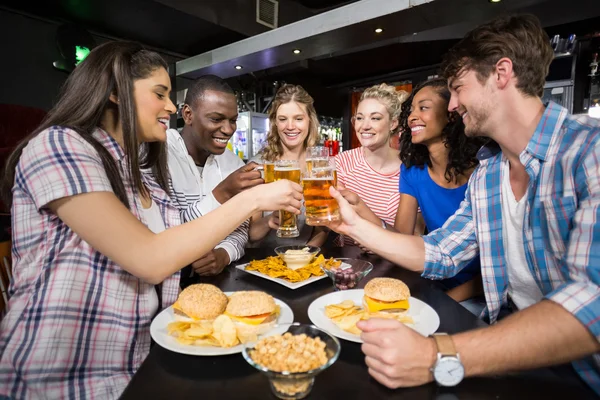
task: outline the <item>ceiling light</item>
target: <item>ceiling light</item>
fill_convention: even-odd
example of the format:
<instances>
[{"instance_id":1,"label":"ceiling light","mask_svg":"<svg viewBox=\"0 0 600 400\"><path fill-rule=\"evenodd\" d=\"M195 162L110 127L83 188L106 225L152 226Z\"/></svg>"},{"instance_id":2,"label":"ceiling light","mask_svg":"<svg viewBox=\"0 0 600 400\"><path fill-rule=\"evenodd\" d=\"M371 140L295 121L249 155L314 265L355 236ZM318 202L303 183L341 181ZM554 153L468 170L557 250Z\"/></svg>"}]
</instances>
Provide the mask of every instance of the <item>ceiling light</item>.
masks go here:
<instances>
[{"instance_id":1,"label":"ceiling light","mask_svg":"<svg viewBox=\"0 0 600 400\"><path fill-rule=\"evenodd\" d=\"M235 68L237 70L241 70L243 67L240 65L236 65Z\"/></svg>"},{"instance_id":2,"label":"ceiling light","mask_svg":"<svg viewBox=\"0 0 600 400\"><path fill-rule=\"evenodd\" d=\"M301 52L301 50L299 49L294 49L293 52L295 54L300 54Z\"/></svg>"},{"instance_id":3,"label":"ceiling light","mask_svg":"<svg viewBox=\"0 0 600 400\"><path fill-rule=\"evenodd\" d=\"M376 28L375 31L375 33L382 33L383 31L383 29L381 28Z\"/></svg>"},{"instance_id":4,"label":"ceiling light","mask_svg":"<svg viewBox=\"0 0 600 400\"><path fill-rule=\"evenodd\" d=\"M502 1L500 0L489 0L489 2L494 3L498 3Z\"/></svg>"}]
</instances>

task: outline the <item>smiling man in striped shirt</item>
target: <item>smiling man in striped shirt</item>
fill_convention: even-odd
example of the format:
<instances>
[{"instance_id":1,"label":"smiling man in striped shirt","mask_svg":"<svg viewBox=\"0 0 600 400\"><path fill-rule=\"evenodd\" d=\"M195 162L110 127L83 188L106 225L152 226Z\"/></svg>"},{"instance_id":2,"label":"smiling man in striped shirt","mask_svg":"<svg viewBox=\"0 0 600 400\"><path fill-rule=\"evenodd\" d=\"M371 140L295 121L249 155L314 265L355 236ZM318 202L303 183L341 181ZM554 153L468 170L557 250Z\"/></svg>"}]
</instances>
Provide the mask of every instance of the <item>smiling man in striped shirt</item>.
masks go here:
<instances>
[{"instance_id":1,"label":"smiling man in striped shirt","mask_svg":"<svg viewBox=\"0 0 600 400\"><path fill-rule=\"evenodd\" d=\"M236 97L232 88L222 79L213 75L206 75L197 79L188 90L182 112L185 125L181 133L173 129L167 130L168 156L168 165L171 178L171 196L180 211L183 223L195 219L213 210L240 192L264 182L254 162L246 165L242 160L227 149L227 143L236 130L238 114ZM249 222L247 220L211 251L192 265L193 272L199 275L215 275L223 271L226 266L242 257L248 237ZM182 286L186 285L190 272L183 269L182 274Z\"/></svg>"},{"instance_id":2,"label":"smiling man in striped shirt","mask_svg":"<svg viewBox=\"0 0 600 400\"><path fill-rule=\"evenodd\" d=\"M600 123L585 116L571 116L566 109L555 103L544 106L541 97L553 54L547 36L534 16L501 17L472 31L448 53L442 69L452 93L449 110L458 112L463 118L466 134L490 137L493 141L478 153L480 164L471 176L465 199L460 208L441 228L421 238L389 232L362 219L339 193L333 192L340 204L344 223L332 228L355 239L378 254L431 279L451 278L479 254L490 327L435 339L425 338L394 321L372 320L361 322L363 349L371 375L388 387L413 386L435 380L442 385L453 386L465 376L486 375L549 366L572 362L572 366L561 366L559 376L577 383L581 379L599 395L600 391L600 158ZM511 304L514 313L496 324L501 307Z\"/></svg>"}]
</instances>

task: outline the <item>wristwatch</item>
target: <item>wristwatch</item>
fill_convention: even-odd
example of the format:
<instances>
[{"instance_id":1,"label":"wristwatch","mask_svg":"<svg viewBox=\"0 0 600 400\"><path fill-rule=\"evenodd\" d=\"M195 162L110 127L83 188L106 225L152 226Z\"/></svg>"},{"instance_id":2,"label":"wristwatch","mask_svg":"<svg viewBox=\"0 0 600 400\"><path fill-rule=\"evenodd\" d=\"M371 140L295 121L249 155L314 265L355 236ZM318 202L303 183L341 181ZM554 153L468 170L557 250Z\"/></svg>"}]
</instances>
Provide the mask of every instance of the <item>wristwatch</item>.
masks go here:
<instances>
[{"instance_id":1,"label":"wristwatch","mask_svg":"<svg viewBox=\"0 0 600 400\"><path fill-rule=\"evenodd\" d=\"M437 333L432 335L436 343L438 351L437 355L437 359L431 370L433 374L434 379L439 385L448 387L455 386L463 380L464 376L464 367L456 350L451 337L446 333Z\"/></svg>"}]
</instances>

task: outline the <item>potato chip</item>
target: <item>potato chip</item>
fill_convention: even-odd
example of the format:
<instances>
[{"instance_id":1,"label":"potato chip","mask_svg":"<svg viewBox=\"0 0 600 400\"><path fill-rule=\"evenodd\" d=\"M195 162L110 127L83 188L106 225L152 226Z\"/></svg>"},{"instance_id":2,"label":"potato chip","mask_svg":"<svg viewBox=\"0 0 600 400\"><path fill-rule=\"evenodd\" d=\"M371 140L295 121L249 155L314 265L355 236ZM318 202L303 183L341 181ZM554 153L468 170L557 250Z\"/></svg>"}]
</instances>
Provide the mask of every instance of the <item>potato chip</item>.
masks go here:
<instances>
[{"instance_id":1,"label":"potato chip","mask_svg":"<svg viewBox=\"0 0 600 400\"><path fill-rule=\"evenodd\" d=\"M345 316L338 321L337 325L344 330L348 330L356 326L356 323L361 320L361 314L357 313L352 315Z\"/></svg>"},{"instance_id":2,"label":"potato chip","mask_svg":"<svg viewBox=\"0 0 600 400\"><path fill-rule=\"evenodd\" d=\"M231 318L226 315L219 315L213 323L213 331L212 335L219 343L223 347L233 347L239 343L237 336L237 331L235 326Z\"/></svg>"},{"instance_id":3,"label":"potato chip","mask_svg":"<svg viewBox=\"0 0 600 400\"><path fill-rule=\"evenodd\" d=\"M325 307L325 315L333 321L338 326L342 329L352 334L360 335L362 331L355 325L361 320L365 320L371 318L395 319L402 323L411 325L415 323L411 316L407 315L407 311L393 312L378 312L370 313L350 300L346 300L340 303L327 305Z\"/></svg>"},{"instance_id":4,"label":"potato chip","mask_svg":"<svg viewBox=\"0 0 600 400\"><path fill-rule=\"evenodd\" d=\"M192 343L191 344L198 346L210 346L219 347L220 345L219 341L213 337L209 336L203 339L197 339Z\"/></svg>"},{"instance_id":5,"label":"potato chip","mask_svg":"<svg viewBox=\"0 0 600 400\"><path fill-rule=\"evenodd\" d=\"M208 327L199 325L192 325L189 329L185 331L185 332L188 337L195 337L202 338L206 336L210 336L212 332L212 327Z\"/></svg>"},{"instance_id":6,"label":"potato chip","mask_svg":"<svg viewBox=\"0 0 600 400\"><path fill-rule=\"evenodd\" d=\"M355 306L354 302L351 300L346 300L338 304L336 304L336 306L343 309L347 309L354 308Z\"/></svg>"},{"instance_id":7,"label":"potato chip","mask_svg":"<svg viewBox=\"0 0 600 400\"><path fill-rule=\"evenodd\" d=\"M175 321L176 322L171 322L167 327L167 333L171 335L175 333L179 333L183 332L189 328L191 324L189 322Z\"/></svg>"}]
</instances>

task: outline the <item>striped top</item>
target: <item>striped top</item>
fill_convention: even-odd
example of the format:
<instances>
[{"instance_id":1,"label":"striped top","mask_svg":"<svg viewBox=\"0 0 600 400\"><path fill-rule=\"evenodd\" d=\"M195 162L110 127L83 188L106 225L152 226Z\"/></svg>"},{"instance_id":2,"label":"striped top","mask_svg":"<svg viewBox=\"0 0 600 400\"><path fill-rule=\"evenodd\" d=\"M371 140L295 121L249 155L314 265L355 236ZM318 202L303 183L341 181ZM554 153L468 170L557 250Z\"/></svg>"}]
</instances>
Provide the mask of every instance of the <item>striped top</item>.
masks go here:
<instances>
[{"instance_id":1,"label":"striped top","mask_svg":"<svg viewBox=\"0 0 600 400\"><path fill-rule=\"evenodd\" d=\"M212 193L217 186L232 173L246 164L229 150L220 155L209 155L201 172L189 154L183 139L177 130L170 128L167 133L168 165L170 177L169 186L172 201L179 210L182 222L188 222L198 218L218 208L220 204ZM248 240L249 220L245 221L214 248L223 248L227 253L231 263L240 259L245 253L245 246Z\"/></svg>"},{"instance_id":2,"label":"striped top","mask_svg":"<svg viewBox=\"0 0 600 400\"><path fill-rule=\"evenodd\" d=\"M363 147L342 152L335 157L335 159L338 181L347 189L357 194L374 213L388 224L393 226L398 208L400 196L399 189L400 167L395 173L387 175L375 171L368 163L364 156ZM344 245L354 245L354 240L345 236Z\"/></svg>"},{"instance_id":3,"label":"striped top","mask_svg":"<svg viewBox=\"0 0 600 400\"><path fill-rule=\"evenodd\" d=\"M8 312L0 324L0 398L26 399L117 399L149 353L151 341L150 324L156 310L156 290L160 299L159 310L171 305L178 295L179 273L174 274L156 287L132 275L83 240L46 206L54 200L90 192L113 192L112 186L97 151L77 133L67 128L55 126L42 132L30 141L23 151L16 169L12 208L12 235L13 279L9 292ZM127 158L118 143L100 128L93 135L114 158L126 192L132 214L143 223L148 225L134 185L129 179ZM157 204L166 229L180 223L179 213L149 172L142 171L142 179L153 201Z\"/></svg>"},{"instance_id":4,"label":"striped top","mask_svg":"<svg viewBox=\"0 0 600 400\"><path fill-rule=\"evenodd\" d=\"M526 149L520 155L520 160L529 176L529 184L527 193L522 238L528 268L545 298L558 304L568 311L600 341L600 208L600 123L588 117L568 115L568 110L550 101ZM440 228L425 237L425 262L423 276L430 279L442 279L453 276L467 263L479 255L484 289L490 322L496 322L502 304L506 304L510 276L507 266L502 207L502 183L507 169L503 167L506 159L498 146L488 145L478 152L480 163L471 176L465 199L455 214ZM600 395L600 353L573 362L574 369Z\"/></svg>"}]
</instances>

